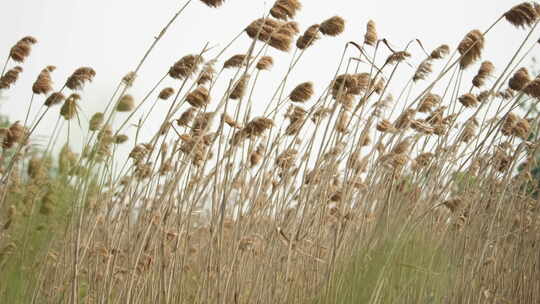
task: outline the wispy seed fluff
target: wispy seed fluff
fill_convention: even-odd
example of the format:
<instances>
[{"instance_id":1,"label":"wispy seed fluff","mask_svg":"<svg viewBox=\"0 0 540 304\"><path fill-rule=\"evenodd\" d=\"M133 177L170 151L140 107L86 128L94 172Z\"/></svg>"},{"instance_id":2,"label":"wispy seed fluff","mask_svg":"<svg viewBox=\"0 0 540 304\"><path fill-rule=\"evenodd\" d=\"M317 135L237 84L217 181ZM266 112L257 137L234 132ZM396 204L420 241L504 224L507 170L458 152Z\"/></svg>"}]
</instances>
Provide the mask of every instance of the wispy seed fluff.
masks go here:
<instances>
[{"instance_id":1,"label":"wispy seed fluff","mask_svg":"<svg viewBox=\"0 0 540 304\"><path fill-rule=\"evenodd\" d=\"M508 22L517 27L531 26L535 23L538 18L538 13L537 8L538 4L534 4L530 2L524 2L515 6L504 14L504 16Z\"/></svg>"},{"instance_id":2,"label":"wispy seed fluff","mask_svg":"<svg viewBox=\"0 0 540 304\"><path fill-rule=\"evenodd\" d=\"M290 18L294 18L298 10L302 7L301 3L297 0L277 0L274 5L270 11L270 13L274 18L283 20L287 20Z\"/></svg>"},{"instance_id":3,"label":"wispy seed fluff","mask_svg":"<svg viewBox=\"0 0 540 304\"><path fill-rule=\"evenodd\" d=\"M458 47L458 51L462 56L460 62L461 69L465 69L469 66L475 62L481 57L481 53L484 47L484 42L485 42L483 34L478 30L471 30L466 36L460 43Z\"/></svg>"},{"instance_id":4,"label":"wispy seed fluff","mask_svg":"<svg viewBox=\"0 0 540 304\"><path fill-rule=\"evenodd\" d=\"M332 36L336 36L340 34L344 31L345 27L345 20L339 16L335 16L329 19L328 19L321 23L320 30L320 32L324 34L325 35Z\"/></svg>"},{"instance_id":5,"label":"wispy seed fluff","mask_svg":"<svg viewBox=\"0 0 540 304\"><path fill-rule=\"evenodd\" d=\"M12 60L22 63L30 54L32 45L36 43L37 43L37 41L34 37L28 36L27 36L18 41L11 49L9 55Z\"/></svg>"},{"instance_id":6,"label":"wispy seed fluff","mask_svg":"<svg viewBox=\"0 0 540 304\"><path fill-rule=\"evenodd\" d=\"M121 112L129 112L133 110L135 106L135 102L133 96L128 94L127 94L123 96L122 96L118 102L117 106L116 107L116 111Z\"/></svg>"},{"instance_id":7,"label":"wispy seed fluff","mask_svg":"<svg viewBox=\"0 0 540 304\"><path fill-rule=\"evenodd\" d=\"M315 24L307 28L307 29L304 33L304 34L299 37L298 38L296 44L297 48L303 50L307 48L312 45L316 40L320 39L320 35L319 32L320 26L319 24Z\"/></svg>"},{"instance_id":8,"label":"wispy seed fluff","mask_svg":"<svg viewBox=\"0 0 540 304\"><path fill-rule=\"evenodd\" d=\"M66 99L63 105L60 110L60 115L66 120L70 120L74 118L77 115L78 111L78 107L77 103L81 98L79 94L73 93Z\"/></svg>"},{"instance_id":9,"label":"wispy seed fluff","mask_svg":"<svg viewBox=\"0 0 540 304\"><path fill-rule=\"evenodd\" d=\"M186 55L176 62L169 70L169 76L175 79L182 80L191 76L195 73L199 66L203 61L202 56L198 55Z\"/></svg>"},{"instance_id":10,"label":"wispy seed fluff","mask_svg":"<svg viewBox=\"0 0 540 304\"><path fill-rule=\"evenodd\" d=\"M369 20L367 24L366 35L365 33L364 39L364 43L371 46L375 46L376 43L378 39L375 22L373 20Z\"/></svg>"},{"instance_id":11,"label":"wispy seed fluff","mask_svg":"<svg viewBox=\"0 0 540 304\"><path fill-rule=\"evenodd\" d=\"M201 86L197 88L193 91L188 94L186 98L187 102L194 107L199 108L205 107L209 103L210 99L209 93L207 88Z\"/></svg>"},{"instance_id":12,"label":"wispy seed fluff","mask_svg":"<svg viewBox=\"0 0 540 304\"><path fill-rule=\"evenodd\" d=\"M262 56L257 63L256 68L259 70L270 70L273 65L273 58L269 56Z\"/></svg>"},{"instance_id":13,"label":"wispy seed fluff","mask_svg":"<svg viewBox=\"0 0 540 304\"><path fill-rule=\"evenodd\" d=\"M62 103L63 100L64 102L65 96L60 92L53 92L46 100L44 104L45 106L49 107Z\"/></svg>"},{"instance_id":14,"label":"wispy seed fluff","mask_svg":"<svg viewBox=\"0 0 540 304\"><path fill-rule=\"evenodd\" d=\"M233 56L226 61L225 62L223 66L223 68L227 69L228 68L237 68L243 66L241 65L245 65L246 59L247 56L243 54L238 54Z\"/></svg>"},{"instance_id":15,"label":"wispy seed fluff","mask_svg":"<svg viewBox=\"0 0 540 304\"><path fill-rule=\"evenodd\" d=\"M41 71L37 78L32 87L32 90L34 94L46 94L50 92L53 88L52 85L52 81L50 73L54 71L57 68L54 66L47 66L46 68Z\"/></svg>"},{"instance_id":16,"label":"wispy seed fluff","mask_svg":"<svg viewBox=\"0 0 540 304\"><path fill-rule=\"evenodd\" d=\"M169 87L163 89L162 90L159 94L158 98L164 100L166 100L170 98L175 92L173 88Z\"/></svg>"},{"instance_id":17,"label":"wispy seed fluff","mask_svg":"<svg viewBox=\"0 0 540 304\"><path fill-rule=\"evenodd\" d=\"M444 44L438 47L434 50L432 52L430 55L430 58L435 59L442 59L448 55L450 51L450 49L448 45Z\"/></svg>"},{"instance_id":18,"label":"wispy seed fluff","mask_svg":"<svg viewBox=\"0 0 540 304\"><path fill-rule=\"evenodd\" d=\"M290 97L291 101L296 102L305 102L311 98L314 93L313 84L312 82L305 82L300 84L291 92Z\"/></svg>"},{"instance_id":19,"label":"wispy seed fluff","mask_svg":"<svg viewBox=\"0 0 540 304\"><path fill-rule=\"evenodd\" d=\"M248 83L250 75L243 75L235 84L232 89L229 97L234 100L236 100L240 99L244 96Z\"/></svg>"},{"instance_id":20,"label":"wispy seed fluff","mask_svg":"<svg viewBox=\"0 0 540 304\"><path fill-rule=\"evenodd\" d=\"M220 6L226 1L224 0L200 0L201 2L210 7L211 7L215 8Z\"/></svg>"},{"instance_id":21,"label":"wispy seed fluff","mask_svg":"<svg viewBox=\"0 0 540 304\"><path fill-rule=\"evenodd\" d=\"M527 69L525 67L521 67L523 68L518 69L510 79L509 81L509 85L510 89L517 91L521 90L527 86L531 81L531 79Z\"/></svg>"},{"instance_id":22,"label":"wispy seed fluff","mask_svg":"<svg viewBox=\"0 0 540 304\"><path fill-rule=\"evenodd\" d=\"M67 80L65 86L73 90L82 90L86 82L91 82L97 73L90 67L82 67L77 69L73 72L73 73Z\"/></svg>"},{"instance_id":23,"label":"wispy seed fluff","mask_svg":"<svg viewBox=\"0 0 540 304\"><path fill-rule=\"evenodd\" d=\"M463 95L458 99L461 104L465 107L476 107L478 104L479 103L477 99L473 94L468 93Z\"/></svg>"},{"instance_id":24,"label":"wispy seed fluff","mask_svg":"<svg viewBox=\"0 0 540 304\"><path fill-rule=\"evenodd\" d=\"M482 87L485 83L485 80L490 76L491 76L495 69L495 68L492 62L488 61L484 61L481 65L481 66L476 76L474 77L472 82L474 86L478 88Z\"/></svg>"},{"instance_id":25,"label":"wispy seed fluff","mask_svg":"<svg viewBox=\"0 0 540 304\"><path fill-rule=\"evenodd\" d=\"M7 89L11 87L18 79L19 75L23 70L21 66L17 66L7 71L0 79L0 89Z\"/></svg>"}]
</instances>

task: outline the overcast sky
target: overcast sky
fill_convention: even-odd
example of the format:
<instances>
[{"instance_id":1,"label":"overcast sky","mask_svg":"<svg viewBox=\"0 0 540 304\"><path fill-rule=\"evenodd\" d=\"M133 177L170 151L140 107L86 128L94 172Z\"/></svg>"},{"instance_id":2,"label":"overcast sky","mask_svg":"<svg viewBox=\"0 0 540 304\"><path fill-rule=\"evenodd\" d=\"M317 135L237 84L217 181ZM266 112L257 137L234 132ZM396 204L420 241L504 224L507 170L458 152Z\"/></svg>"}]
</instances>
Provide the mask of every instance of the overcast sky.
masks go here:
<instances>
[{"instance_id":1,"label":"overcast sky","mask_svg":"<svg viewBox=\"0 0 540 304\"><path fill-rule=\"evenodd\" d=\"M16 41L26 35L35 36L39 41L25 65L21 80L14 89L3 93L0 111L9 114L12 120L22 120L31 94L30 87L40 70L47 65L55 65L58 69L53 74L56 86L60 87L71 72L79 66L92 66L97 72L96 80L83 91L82 107L89 117L92 112L102 109L120 78L134 68L153 39L170 18L185 2L177 0L144 1L140 0L18 0L4 1L0 15L0 50L6 54ZM380 38L385 38L398 49L412 39L419 38L428 51L443 43L449 44L454 49L467 32L476 28L484 30L506 11L522 1L504 0L421 0L412 1L378 0L368 1L337 0L329 1L303 0L303 8L296 19L303 29L337 14L347 20L345 33L336 38L324 38L306 52L301 65L290 80L290 86L310 80L322 86L331 80L346 41L362 41L368 19L375 20ZM142 69L132 92L134 96L140 98L176 60L189 53L198 53L205 44L224 46L253 20L265 14L274 1L252 0L228 0L220 9L212 9L194 0L158 45ZM486 49L482 58L492 60L498 68L511 57L526 32L512 27L502 21L486 39ZM292 53L286 54L271 50L270 55L275 57L277 67L267 79L271 83L280 79ZM244 35L224 57L245 52L250 40ZM422 60L421 50L413 47L411 64L416 65ZM50 123L44 125L43 134L55 120L50 117ZM155 113L162 116L164 105Z\"/></svg>"}]
</instances>

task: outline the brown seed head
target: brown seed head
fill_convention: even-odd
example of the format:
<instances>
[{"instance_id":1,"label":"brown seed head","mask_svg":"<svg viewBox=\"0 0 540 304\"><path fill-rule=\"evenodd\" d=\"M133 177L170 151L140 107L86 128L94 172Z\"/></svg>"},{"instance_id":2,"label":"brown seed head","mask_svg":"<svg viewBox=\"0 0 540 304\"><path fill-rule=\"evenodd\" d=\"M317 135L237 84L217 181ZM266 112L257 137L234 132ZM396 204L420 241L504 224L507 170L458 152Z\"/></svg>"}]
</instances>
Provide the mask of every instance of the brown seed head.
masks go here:
<instances>
[{"instance_id":1,"label":"brown seed head","mask_svg":"<svg viewBox=\"0 0 540 304\"><path fill-rule=\"evenodd\" d=\"M260 70L270 70L270 69L273 65L273 58L269 56L264 56L260 58L256 66L257 69Z\"/></svg>"},{"instance_id":2,"label":"brown seed head","mask_svg":"<svg viewBox=\"0 0 540 304\"><path fill-rule=\"evenodd\" d=\"M243 54L238 54L233 56L226 61L225 62L223 68L227 69L228 68L237 68L242 66L245 65L247 60L246 61L247 56Z\"/></svg>"},{"instance_id":3,"label":"brown seed head","mask_svg":"<svg viewBox=\"0 0 540 304\"><path fill-rule=\"evenodd\" d=\"M121 112L128 112L132 111L135 107L135 102L133 96L129 94L125 94L127 95L122 96L118 102L117 106L116 107L116 111Z\"/></svg>"},{"instance_id":4,"label":"brown seed head","mask_svg":"<svg viewBox=\"0 0 540 304\"><path fill-rule=\"evenodd\" d=\"M197 83L199 85L203 85L208 83L212 81L214 77L215 71L214 67L215 61L216 60L211 60L205 64L199 76Z\"/></svg>"},{"instance_id":5,"label":"brown seed head","mask_svg":"<svg viewBox=\"0 0 540 304\"><path fill-rule=\"evenodd\" d=\"M400 51L394 53L387 58L386 63L391 65L402 61L409 57L411 57L411 54L405 51Z\"/></svg>"},{"instance_id":6,"label":"brown seed head","mask_svg":"<svg viewBox=\"0 0 540 304\"><path fill-rule=\"evenodd\" d=\"M350 118L346 111L341 111L341 112L337 119L335 127L337 132L342 133L348 133L347 127L349 124Z\"/></svg>"},{"instance_id":7,"label":"brown seed head","mask_svg":"<svg viewBox=\"0 0 540 304\"><path fill-rule=\"evenodd\" d=\"M11 87L18 79L19 75L23 70L21 66L17 66L7 71L0 79L0 89L7 89Z\"/></svg>"},{"instance_id":8,"label":"brown seed head","mask_svg":"<svg viewBox=\"0 0 540 304\"><path fill-rule=\"evenodd\" d=\"M481 66L476 76L474 77L472 82L474 86L479 88L483 86L484 84L486 79L490 76L491 76L494 71L495 68L493 64L489 61L484 61L481 65Z\"/></svg>"},{"instance_id":9,"label":"brown seed head","mask_svg":"<svg viewBox=\"0 0 540 304\"><path fill-rule=\"evenodd\" d=\"M202 2L206 5L213 8L216 8L222 5L225 1L226 0L199 0Z\"/></svg>"},{"instance_id":10,"label":"brown seed head","mask_svg":"<svg viewBox=\"0 0 540 304\"><path fill-rule=\"evenodd\" d=\"M276 165L280 168L284 170L291 169L294 165L298 152L297 150L291 148L284 151L276 158Z\"/></svg>"},{"instance_id":11,"label":"brown seed head","mask_svg":"<svg viewBox=\"0 0 540 304\"><path fill-rule=\"evenodd\" d=\"M260 40L281 51L287 51L289 50L293 39L294 23L284 23L284 22L268 18L261 18L252 22L245 30L249 37Z\"/></svg>"},{"instance_id":12,"label":"brown seed head","mask_svg":"<svg viewBox=\"0 0 540 304\"><path fill-rule=\"evenodd\" d=\"M179 119L176 120L178 126L180 126L187 127L189 124L193 119L197 110L196 108L192 107L182 113Z\"/></svg>"},{"instance_id":13,"label":"brown seed head","mask_svg":"<svg viewBox=\"0 0 540 304\"><path fill-rule=\"evenodd\" d=\"M536 98L540 98L540 78L537 78L527 84L523 89L523 93L524 92L530 96Z\"/></svg>"},{"instance_id":14,"label":"brown seed head","mask_svg":"<svg viewBox=\"0 0 540 304\"><path fill-rule=\"evenodd\" d=\"M477 99L473 94L467 93L463 95L458 99L461 104L465 107L476 107L478 104L479 103Z\"/></svg>"},{"instance_id":15,"label":"brown seed head","mask_svg":"<svg viewBox=\"0 0 540 304\"><path fill-rule=\"evenodd\" d=\"M96 73L92 68L88 67L83 67L76 69L72 75L67 79L65 86L73 90L82 90L86 82L91 82L95 76L97 74Z\"/></svg>"},{"instance_id":16,"label":"brown seed head","mask_svg":"<svg viewBox=\"0 0 540 304\"><path fill-rule=\"evenodd\" d=\"M170 98L175 92L173 88L169 87L165 88L159 93L158 99L166 100Z\"/></svg>"},{"instance_id":17,"label":"brown seed head","mask_svg":"<svg viewBox=\"0 0 540 304\"><path fill-rule=\"evenodd\" d=\"M234 120L231 116L226 113L225 112L222 116L223 121L228 125L233 128L240 129L241 127L241 125Z\"/></svg>"},{"instance_id":18,"label":"brown seed head","mask_svg":"<svg viewBox=\"0 0 540 304\"><path fill-rule=\"evenodd\" d=\"M81 98L79 94L73 93L66 99L60 110L60 115L66 120L70 120L74 118L77 115L78 111L78 107L77 103Z\"/></svg>"},{"instance_id":19,"label":"brown seed head","mask_svg":"<svg viewBox=\"0 0 540 304\"><path fill-rule=\"evenodd\" d=\"M366 33L364 37L364 43L371 46L375 46L377 42L378 38L375 22L373 20L369 20L367 24L367 28Z\"/></svg>"},{"instance_id":20,"label":"brown seed head","mask_svg":"<svg viewBox=\"0 0 540 304\"><path fill-rule=\"evenodd\" d=\"M388 133L395 133L397 130L392 124L391 122L385 119L383 119L377 124L376 128L379 132Z\"/></svg>"},{"instance_id":21,"label":"brown seed head","mask_svg":"<svg viewBox=\"0 0 540 304\"><path fill-rule=\"evenodd\" d=\"M204 107L208 105L210 101L209 90L204 87L201 86L196 89L188 94L186 98L187 102L191 105L196 108L200 108Z\"/></svg>"},{"instance_id":22,"label":"brown seed head","mask_svg":"<svg viewBox=\"0 0 540 304\"><path fill-rule=\"evenodd\" d=\"M303 35L299 36L296 43L297 48L303 50L307 48L312 45L316 40L320 39L320 34L319 28L320 30L320 24L316 24L311 26L305 31Z\"/></svg>"},{"instance_id":23,"label":"brown seed head","mask_svg":"<svg viewBox=\"0 0 540 304\"><path fill-rule=\"evenodd\" d=\"M195 73L199 66L203 61L202 56L198 55L186 55L176 62L169 70L169 76L175 79L183 80L184 79L190 77Z\"/></svg>"},{"instance_id":24,"label":"brown seed head","mask_svg":"<svg viewBox=\"0 0 540 304\"><path fill-rule=\"evenodd\" d=\"M295 87L295 89L291 92L290 97L291 101L296 102L305 102L311 98L314 93L313 84L312 82L304 82Z\"/></svg>"},{"instance_id":25,"label":"brown seed head","mask_svg":"<svg viewBox=\"0 0 540 304\"><path fill-rule=\"evenodd\" d=\"M481 57L481 53L484 47L484 42L485 42L483 34L478 30L471 30L466 36L460 43L458 47L458 50L461 55L460 65L462 69L466 69L469 66L475 62Z\"/></svg>"},{"instance_id":26,"label":"brown seed head","mask_svg":"<svg viewBox=\"0 0 540 304\"><path fill-rule=\"evenodd\" d=\"M302 7L301 3L297 0L277 0L274 4L270 11L270 13L274 18L283 20L287 20L290 18L294 18L298 10Z\"/></svg>"},{"instance_id":27,"label":"brown seed head","mask_svg":"<svg viewBox=\"0 0 540 304\"><path fill-rule=\"evenodd\" d=\"M415 82L419 80L425 80L428 75L432 72L432 64L430 58L424 60L418 67L413 77L413 81Z\"/></svg>"},{"instance_id":28,"label":"brown seed head","mask_svg":"<svg viewBox=\"0 0 540 304\"><path fill-rule=\"evenodd\" d=\"M32 87L32 90L34 94L46 94L52 90L52 81L50 73L54 71L57 68L53 66L47 66L46 68L41 71L37 78Z\"/></svg>"},{"instance_id":29,"label":"brown seed head","mask_svg":"<svg viewBox=\"0 0 540 304\"><path fill-rule=\"evenodd\" d=\"M9 55L11 59L17 62L22 63L30 54L32 45L36 43L37 41L36 39L30 36L27 36L18 41L11 49Z\"/></svg>"},{"instance_id":30,"label":"brown seed head","mask_svg":"<svg viewBox=\"0 0 540 304\"><path fill-rule=\"evenodd\" d=\"M127 135L123 134L119 134L114 137L114 143L117 144L121 144L126 142L129 138Z\"/></svg>"},{"instance_id":31,"label":"brown seed head","mask_svg":"<svg viewBox=\"0 0 540 304\"><path fill-rule=\"evenodd\" d=\"M45 106L50 107L63 102L65 98L65 96L60 92L53 92L53 93L49 95L49 96L44 103Z\"/></svg>"},{"instance_id":32,"label":"brown seed head","mask_svg":"<svg viewBox=\"0 0 540 304\"><path fill-rule=\"evenodd\" d=\"M431 112L432 108L438 105L441 101L441 97L438 95L430 93L428 93L422 100L418 108L418 112L424 113Z\"/></svg>"},{"instance_id":33,"label":"brown seed head","mask_svg":"<svg viewBox=\"0 0 540 304\"><path fill-rule=\"evenodd\" d=\"M516 71L512 77L509 81L509 85L510 89L517 91L521 90L527 86L531 81L531 79L527 69L524 66Z\"/></svg>"},{"instance_id":34,"label":"brown seed head","mask_svg":"<svg viewBox=\"0 0 540 304\"><path fill-rule=\"evenodd\" d=\"M247 123L243 130L251 137L258 137L262 135L265 131L273 127L274 124L272 120L268 118L260 117L256 117L251 121Z\"/></svg>"},{"instance_id":35,"label":"brown seed head","mask_svg":"<svg viewBox=\"0 0 540 304\"><path fill-rule=\"evenodd\" d=\"M432 52L430 55L430 58L435 59L442 59L448 55L450 51L450 49L448 45L444 44L438 47L434 50Z\"/></svg>"},{"instance_id":36,"label":"brown seed head","mask_svg":"<svg viewBox=\"0 0 540 304\"><path fill-rule=\"evenodd\" d=\"M460 141L466 143L470 142L470 140L474 138L476 131L478 127L478 123L476 119L472 118L467 120L467 122L465 122L463 130L460 136Z\"/></svg>"},{"instance_id":37,"label":"brown seed head","mask_svg":"<svg viewBox=\"0 0 540 304\"><path fill-rule=\"evenodd\" d=\"M504 14L506 20L516 27L521 27L532 26L537 20L539 16L536 8L537 4L534 4L530 2L524 2L515 6Z\"/></svg>"},{"instance_id":38,"label":"brown seed head","mask_svg":"<svg viewBox=\"0 0 540 304\"><path fill-rule=\"evenodd\" d=\"M339 16L335 16L328 19L321 23L320 28L320 32L325 35L334 36L336 36L340 34L344 31L345 27L345 20Z\"/></svg>"},{"instance_id":39,"label":"brown seed head","mask_svg":"<svg viewBox=\"0 0 540 304\"><path fill-rule=\"evenodd\" d=\"M229 97L234 100L238 100L242 98L243 98L244 95L249 81L250 76L248 75L243 75L235 84L232 89Z\"/></svg>"},{"instance_id":40,"label":"brown seed head","mask_svg":"<svg viewBox=\"0 0 540 304\"><path fill-rule=\"evenodd\" d=\"M137 76L135 72L133 71L129 72L122 78L122 82L128 87L131 87L133 84Z\"/></svg>"},{"instance_id":41,"label":"brown seed head","mask_svg":"<svg viewBox=\"0 0 540 304\"><path fill-rule=\"evenodd\" d=\"M89 130L92 131L96 131L100 129L103 124L104 120L104 114L100 112L98 112L93 115L92 116L89 122Z\"/></svg>"}]
</instances>

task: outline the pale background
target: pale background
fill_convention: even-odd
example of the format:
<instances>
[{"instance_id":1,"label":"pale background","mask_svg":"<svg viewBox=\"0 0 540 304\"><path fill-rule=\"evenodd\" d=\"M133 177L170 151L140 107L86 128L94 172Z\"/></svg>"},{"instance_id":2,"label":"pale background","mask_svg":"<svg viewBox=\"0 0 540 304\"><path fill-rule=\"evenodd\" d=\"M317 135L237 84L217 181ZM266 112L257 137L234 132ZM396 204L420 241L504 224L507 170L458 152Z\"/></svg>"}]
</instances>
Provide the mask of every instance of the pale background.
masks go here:
<instances>
[{"instance_id":1,"label":"pale background","mask_svg":"<svg viewBox=\"0 0 540 304\"><path fill-rule=\"evenodd\" d=\"M136 66L153 39L172 16L185 2L176 0L147 1L135 0L19 0L3 2L0 16L0 51L7 55L9 48L24 35L33 35L40 41L34 47L30 58L23 64L24 72L14 88L2 94L0 111L9 115L12 121L23 120L31 94L30 87L40 70L47 65L54 65L58 68L53 74L56 87L61 87L69 74L79 66L92 66L97 72L96 80L83 91L82 107L87 116L103 108L121 77ZM370 18L376 22L379 38L387 38L398 50L412 39L419 38L428 51L443 43L449 44L453 50L468 31L476 28L484 30L506 11L522 1L504 0L425 0L407 1L385 0L362 1L340 0L326 1L302 0L304 7L296 18L302 30L314 23L318 23L336 14L347 20L345 33L336 38L325 37L307 51L299 67L291 78L288 87L292 88L297 83L310 80L321 86L331 80L346 41L362 41L366 23ZM158 45L141 70L132 94L140 99L176 60L187 54L199 52L206 42L215 45L224 46L253 20L265 14L274 1L250 0L228 0L220 9L212 9L195 0ZM502 21L486 39L486 49L482 58L492 60L501 71L505 62L513 55L526 31L517 29ZM272 50L277 66L264 80L270 86L280 79L292 53L285 54ZM245 52L250 41L245 34L224 57ZM167 105L159 105L144 136L150 136L151 129L155 129ZM55 121L56 113L49 115L47 122L37 130L46 135ZM416 66L423 58L421 49L413 47L411 65ZM255 103L267 104L263 92ZM36 100L37 104L44 102L41 97Z\"/></svg>"}]
</instances>

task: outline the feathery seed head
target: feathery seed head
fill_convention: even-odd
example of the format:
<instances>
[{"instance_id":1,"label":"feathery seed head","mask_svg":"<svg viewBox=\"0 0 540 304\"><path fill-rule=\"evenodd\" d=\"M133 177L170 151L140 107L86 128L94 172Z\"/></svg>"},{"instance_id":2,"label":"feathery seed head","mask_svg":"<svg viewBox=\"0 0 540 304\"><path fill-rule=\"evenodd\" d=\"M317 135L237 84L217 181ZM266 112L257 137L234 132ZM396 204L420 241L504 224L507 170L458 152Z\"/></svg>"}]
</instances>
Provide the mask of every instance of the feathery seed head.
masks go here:
<instances>
[{"instance_id":1,"label":"feathery seed head","mask_svg":"<svg viewBox=\"0 0 540 304\"><path fill-rule=\"evenodd\" d=\"M274 18L283 20L287 20L290 18L294 18L298 10L302 7L301 3L297 0L277 0L274 4L270 11L270 13Z\"/></svg>"},{"instance_id":2,"label":"feathery seed head","mask_svg":"<svg viewBox=\"0 0 540 304\"><path fill-rule=\"evenodd\" d=\"M316 40L320 39L320 26L318 23L307 28L303 35L299 36L296 42L296 44L297 48L303 50L307 48L312 45Z\"/></svg>"},{"instance_id":3,"label":"feathery seed head","mask_svg":"<svg viewBox=\"0 0 540 304\"><path fill-rule=\"evenodd\" d=\"M196 108L200 108L204 107L208 105L210 101L209 90L204 87L200 86L188 94L186 98L187 102L191 105Z\"/></svg>"},{"instance_id":4,"label":"feathery seed head","mask_svg":"<svg viewBox=\"0 0 540 304\"><path fill-rule=\"evenodd\" d=\"M256 66L257 69L260 70L269 70L273 65L273 58L269 56L264 56L260 58Z\"/></svg>"},{"instance_id":5,"label":"feathery seed head","mask_svg":"<svg viewBox=\"0 0 540 304\"><path fill-rule=\"evenodd\" d=\"M160 93L159 94L158 98L164 100L166 100L170 98L175 92L173 88L169 87L162 89Z\"/></svg>"},{"instance_id":6,"label":"feathery seed head","mask_svg":"<svg viewBox=\"0 0 540 304\"><path fill-rule=\"evenodd\" d=\"M37 41L34 37L28 36L27 36L18 41L11 49L9 54L10 58L16 62L22 63L30 54L32 45L36 43Z\"/></svg>"},{"instance_id":7,"label":"feathery seed head","mask_svg":"<svg viewBox=\"0 0 540 304\"><path fill-rule=\"evenodd\" d=\"M67 80L65 86L73 90L82 90L86 82L92 82L93 78L95 77L96 73L91 67L82 67L77 69L73 72L73 73Z\"/></svg>"},{"instance_id":8,"label":"feathery seed head","mask_svg":"<svg viewBox=\"0 0 540 304\"><path fill-rule=\"evenodd\" d=\"M314 93L313 84L312 82L304 82L295 87L295 89L291 92L290 97L291 101L296 102L305 102L311 98Z\"/></svg>"},{"instance_id":9,"label":"feathery seed head","mask_svg":"<svg viewBox=\"0 0 540 304\"><path fill-rule=\"evenodd\" d=\"M538 4L529 2L524 2L520 4L513 7L508 11L504 15L504 16L508 22L517 27L532 26L537 20L539 16L537 8Z\"/></svg>"},{"instance_id":10,"label":"feathery seed head","mask_svg":"<svg viewBox=\"0 0 540 304\"><path fill-rule=\"evenodd\" d=\"M378 38L375 22L373 20L369 20L366 27L367 27L365 36L364 37L364 43L371 46L375 46L377 42Z\"/></svg>"},{"instance_id":11,"label":"feathery seed head","mask_svg":"<svg viewBox=\"0 0 540 304\"><path fill-rule=\"evenodd\" d=\"M128 112L132 111L135 107L135 102L133 96L129 94L126 94L120 98L116 107L116 111L121 112Z\"/></svg>"},{"instance_id":12,"label":"feathery seed head","mask_svg":"<svg viewBox=\"0 0 540 304\"><path fill-rule=\"evenodd\" d=\"M34 94L45 94L45 95L53 89L52 86L52 81L50 73L54 71L57 68L53 66L47 66L46 68L41 71L37 78L32 87L32 90Z\"/></svg>"},{"instance_id":13,"label":"feathery seed head","mask_svg":"<svg viewBox=\"0 0 540 304\"><path fill-rule=\"evenodd\" d=\"M481 53L484 47L485 40L483 34L478 30L471 30L466 36L460 43L458 47L458 50L461 55L460 63L461 69L465 69L475 62L481 57Z\"/></svg>"},{"instance_id":14,"label":"feathery seed head","mask_svg":"<svg viewBox=\"0 0 540 304\"><path fill-rule=\"evenodd\" d=\"M11 87L18 79L19 75L23 70L21 66L17 66L7 71L0 79L0 90L3 89L7 89Z\"/></svg>"},{"instance_id":15,"label":"feathery seed head","mask_svg":"<svg viewBox=\"0 0 540 304\"><path fill-rule=\"evenodd\" d=\"M65 98L65 96L60 92L53 92L53 93L49 95L49 96L44 103L45 106L50 107L63 102Z\"/></svg>"},{"instance_id":16,"label":"feathery seed head","mask_svg":"<svg viewBox=\"0 0 540 304\"><path fill-rule=\"evenodd\" d=\"M74 118L78 113L78 107L77 103L81 98L79 94L73 93L66 99L60 110L60 115L66 120L70 120Z\"/></svg>"},{"instance_id":17,"label":"feathery seed head","mask_svg":"<svg viewBox=\"0 0 540 304\"><path fill-rule=\"evenodd\" d=\"M183 80L184 79L190 77L195 73L199 66L203 61L202 56L198 55L186 55L176 62L169 70L169 76L175 79Z\"/></svg>"},{"instance_id":18,"label":"feathery seed head","mask_svg":"<svg viewBox=\"0 0 540 304\"><path fill-rule=\"evenodd\" d=\"M509 85L510 89L517 91L519 91L526 87L531 81L531 79L527 69L525 67L521 67L523 68L518 69L510 79L509 81Z\"/></svg>"},{"instance_id":19,"label":"feathery seed head","mask_svg":"<svg viewBox=\"0 0 540 304\"><path fill-rule=\"evenodd\" d=\"M320 32L325 35L332 36L336 36L340 34L344 31L345 27L345 20L339 16L335 16L328 19L321 23L320 28Z\"/></svg>"}]
</instances>

